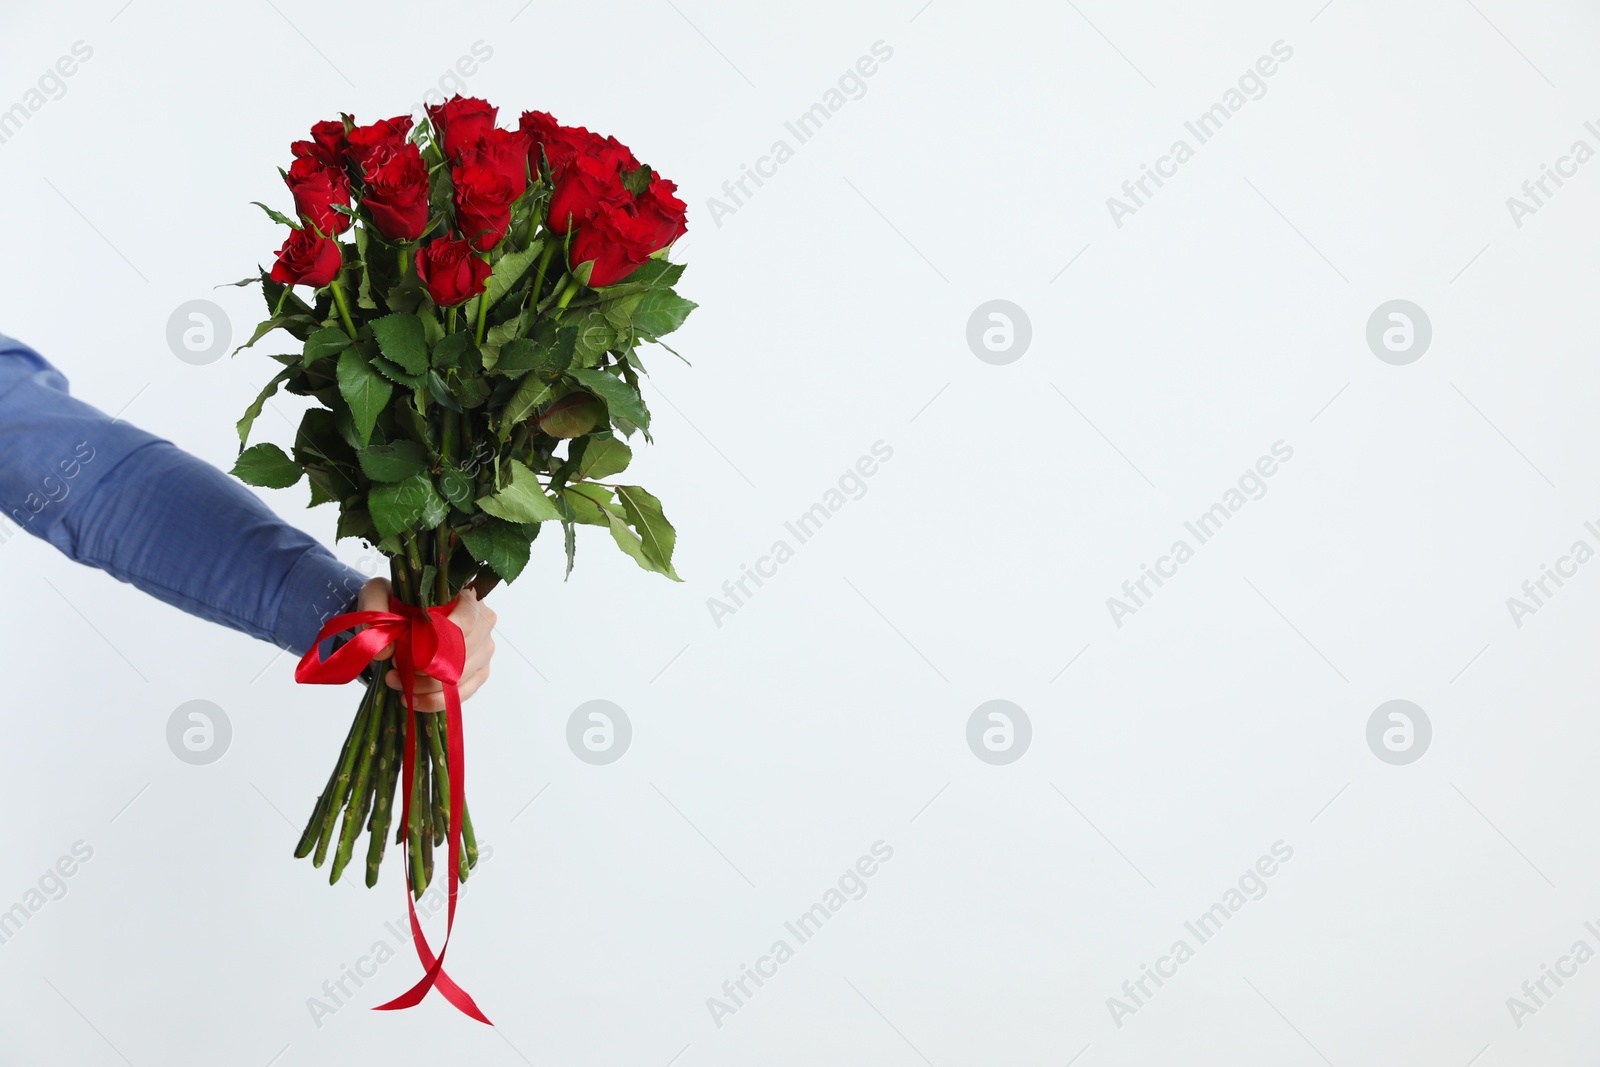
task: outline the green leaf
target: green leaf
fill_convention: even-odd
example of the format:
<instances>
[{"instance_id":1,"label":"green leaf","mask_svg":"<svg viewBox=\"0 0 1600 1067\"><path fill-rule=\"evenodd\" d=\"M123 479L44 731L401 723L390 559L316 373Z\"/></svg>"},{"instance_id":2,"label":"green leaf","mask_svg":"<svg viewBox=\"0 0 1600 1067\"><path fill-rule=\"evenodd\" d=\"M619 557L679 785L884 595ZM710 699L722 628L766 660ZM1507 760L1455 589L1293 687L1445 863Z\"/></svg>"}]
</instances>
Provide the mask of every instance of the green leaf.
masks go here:
<instances>
[{"instance_id":1,"label":"green leaf","mask_svg":"<svg viewBox=\"0 0 1600 1067\"><path fill-rule=\"evenodd\" d=\"M370 324L384 356L400 366L409 374L418 375L425 374L429 367L428 349L422 320L415 315L397 312L375 320Z\"/></svg>"},{"instance_id":2,"label":"green leaf","mask_svg":"<svg viewBox=\"0 0 1600 1067\"><path fill-rule=\"evenodd\" d=\"M621 179L624 188L636 197L642 195L650 186L652 179L652 168L647 165L642 165L631 171L622 172Z\"/></svg>"},{"instance_id":3,"label":"green leaf","mask_svg":"<svg viewBox=\"0 0 1600 1067\"><path fill-rule=\"evenodd\" d=\"M597 290L604 298L632 292L640 292L650 289L667 289L677 283L687 265L671 263L663 259L652 259L643 264L616 284Z\"/></svg>"},{"instance_id":4,"label":"green leaf","mask_svg":"<svg viewBox=\"0 0 1600 1067\"><path fill-rule=\"evenodd\" d=\"M676 581L680 580L672 566L671 557L675 546L676 532L665 517L659 500L642 488L635 486L619 486L615 490L630 523L639 534L645 557L656 566L652 567Z\"/></svg>"},{"instance_id":5,"label":"green leaf","mask_svg":"<svg viewBox=\"0 0 1600 1067\"><path fill-rule=\"evenodd\" d=\"M610 413L644 429L648 429L649 413L636 389L625 381L603 370L575 368L568 371L568 375L579 382L587 389L604 400Z\"/></svg>"},{"instance_id":6,"label":"green leaf","mask_svg":"<svg viewBox=\"0 0 1600 1067\"><path fill-rule=\"evenodd\" d=\"M297 432L294 449L296 460L304 466L322 465L348 470L353 478L358 464L355 453L345 441L339 430L335 413L325 408L311 408L305 412Z\"/></svg>"},{"instance_id":7,"label":"green leaf","mask_svg":"<svg viewBox=\"0 0 1600 1067\"><path fill-rule=\"evenodd\" d=\"M604 406L592 395L582 392L572 392L554 402L539 418L539 429L555 438L576 438L587 434L600 424L605 414Z\"/></svg>"},{"instance_id":8,"label":"green leaf","mask_svg":"<svg viewBox=\"0 0 1600 1067\"><path fill-rule=\"evenodd\" d=\"M262 412L267 401L277 393L281 384L297 374L296 369L286 369L273 378L262 390L237 424L241 448L245 445L254 422Z\"/></svg>"},{"instance_id":9,"label":"green leaf","mask_svg":"<svg viewBox=\"0 0 1600 1067\"><path fill-rule=\"evenodd\" d=\"M551 327L546 319L538 329L534 337L527 340L528 348L518 341L512 341L503 347L495 367L496 373L514 377L529 370L553 373L563 370L572 362L578 334L576 326Z\"/></svg>"},{"instance_id":10,"label":"green leaf","mask_svg":"<svg viewBox=\"0 0 1600 1067\"><path fill-rule=\"evenodd\" d=\"M570 514L565 516L569 521L589 525L607 526L609 522L608 513L617 511L613 492L608 486L589 482L578 482L562 487L561 498Z\"/></svg>"},{"instance_id":11,"label":"green leaf","mask_svg":"<svg viewBox=\"0 0 1600 1067\"><path fill-rule=\"evenodd\" d=\"M430 528L442 524L449 515L449 507L426 475L418 474L397 484L373 487L368 496L368 510L381 537L387 538L419 527Z\"/></svg>"},{"instance_id":12,"label":"green leaf","mask_svg":"<svg viewBox=\"0 0 1600 1067\"><path fill-rule=\"evenodd\" d=\"M604 478L624 471L632 460L632 451L626 443L610 435L589 438L574 472L577 478L586 480Z\"/></svg>"},{"instance_id":13,"label":"green leaf","mask_svg":"<svg viewBox=\"0 0 1600 1067\"><path fill-rule=\"evenodd\" d=\"M502 256L494 266L487 284L487 297L491 308L502 299L535 261L543 249L543 239L531 243L528 248L520 252L509 252Z\"/></svg>"},{"instance_id":14,"label":"green leaf","mask_svg":"<svg viewBox=\"0 0 1600 1067\"><path fill-rule=\"evenodd\" d=\"M367 446L359 454L359 462L364 473L373 481L388 483L402 482L422 472L427 467L428 457L426 450L415 441L401 440L391 444Z\"/></svg>"},{"instance_id":15,"label":"green leaf","mask_svg":"<svg viewBox=\"0 0 1600 1067\"><path fill-rule=\"evenodd\" d=\"M481 510L493 516L515 523L531 523L560 519L561 515L555 504L544 492L533 471L519 461L513 460L511 464L511 483L501 492L480 498L477 503Z\"/></svg>"},{"instance_id":16,"label":"green leaf","mask_svg":"<svg viewBox=\"0 0 1600 1067\"><path fill-rule=\"evenodd\" d=\"M477 510L474 501L475 481L453 465L447 463L442 465L437 479L438 487L446 499L458 510L469 514Z\"/></svg>"},{"instance_id":17,"label":"green leaf","mask_svg":"<svg viewBox=\"0 0 1600 1067\"><path fill-rule=\"evenodd\" d=\"M530 557L531 542L520 527L499 519L491 518L485 525L461 531L461 541L477 560L485 563L508 584L514 581L524 569Z\"/></svg>"},{"instance_id":18,"label":"green leaf","mask_svg":"<svg viewBox=\"0 0 1600 1067\"><path fill-rule=\"evenodd\" d=\"M606 516L611 534L619 547L645 570L668 574L674 580L681 580L674 574L662 568L651 560L644 548L640 537L631 530L621 516L608 511Z\"/></svg>"},{"instance_id":19,"label":"green leaf","mask_svg":"<svg viewBox=\"0 0 1600 1067\"><path fill-rule=\"evenodd\" d=\"M482 379L474 377L454 377L451 383L452 394L463 409L476 409L486 403L491 394L490 386Z\"/></svg>"},{"instance_id":20,"label":"green leaf","mask_svg":"<svg viewBox=\"0 0 1600 1067\"><path fill-rule=\"evenodd\" d=\"M312 334L305 343L303 365L309 367L320 359L336 354L351 345L351 339L342 328L335 327L325 327Z\"/></svg>"},{"instance_id":21,"label":"green leaf","mask_svg":"<svg viewBox=\"0 0 1600 1067\"><path fill-rule=\"evenodd\" d=\"M308 508L314 508L325 503L333 502L338 499L330 492L326 479L320 479L308 471L310 490L310 496Z\"/></svg>"},{"instance_id":22,"label":"green leaf","mask_svg":"<svg viewBox=\"0 0 1600 1067\"><path fill-rule=\"evenodd\" d=\"M370 440L378 418L393 394L393 385L374 369L358 348L352 346L344 350L339 357L337 375L340 392L350 409L361 444L365 446Z\"/></svg>"},{"instance_id":23,"label":"green leaf","mask_svg":"<svg viewBox=\"0 0 1600 1067\"><path fill-rule=\"evenodd\" d=\"M421 374L411 374L399 365L379 354L373 357L371 361L374 368L380 372L384 377L397 384L405 386L409 390L415 390L423 387L426 383L426 377Z\"/></svg>"},{"instance_id":24,"label":"green leaf","mask_svg":"<svg viewBox=\"0 0 1600 1067\"><path fill-rule=\"evenodd\" d=\"M283 315L274 317L259 324L249 340L234 351L231 355L236 355L240 352L252 347L266 335L277 329L284 329L292 334L296 333L296 327L303 327L310 321L300 315Z\"/></svg>"},{"instance_id":25,"label":"green leaf","mask_svg":"<svg viewBox=\"0 0 1600 1067\"><path fill-rule=\"evenodd\" d=\"M243 452L230 472L248 485L269 488L287 488L297 483L304 472L278 445L267 443L257 445Z\"/></svg>"},{"instance_id":26,"label":"green leaf","mask_svg":"<svg viewBox=\"0 0 1600 1067\"><path fill-rule=\"evenodd\" d=\"M342 507L336 526L336 541L349 537L359 537L376 541L378 537L370 515L365 508L355 507Z\"/></svg>"},{"instance_id":27,"label":"green leaf","mask_svg":"<svg viewBox=\"0 0 1600 1067\"><path fill-rule=\"evenodd\" d=\"M258 206L275 222L299 230L303 228L302 224L260 202L251 202L253 206Z\"/></svg>"},{"instance_id":28,"label":"green leaf","mask_svg":"<svg viewBox=\"0 0 1600 1067\"><path fill-rule=\"evenodd\" d=\"M424 446L428 451L431 458L437 458L438 454L434 442L428 437L428 428L426 419L413 404L402 401L392 408L398 428L412 440Z\"/></svg>"},{"instance_id":29,"label":"green leaf","mask_svg":"<svg viewBox=\"0 0 1600 1067\"><path fill-rule=\"evenodd\" d=\"M644 298L633 311L633 322L636 329L642 333L654 336L660 336L674 331L680 327L688 316L698 305L666 289L652 289L644 294Z\"/></svg>"},{"instance_id":30,"label":"green leaf","mask_svg":"<svg viewBox=\"0 0 1600 1067\"><path fill-rule=\"evenodd\" d=\"M435 369L448 369L460 367L467 350L473 347L473 339L471 334L464 332L457 332L445 336L438 342L433 351L432 364Z\"/></svg>"},{"instance_id":31,"label":"green leaf","mask_svg":"<svg viewBox=\"0 0 1600 1067\"><path fill-rule=\"evenodd\" d=\"M463 407L442 377L435 371L429 371L426 380L426 387L430 396L440 405L458 413L463 411Z\"/></svg>"},{"instance_id":32,"label":"green leaf","mask_svg":"<svg viewBox=\"0 0 1600 1067\"><path fill-rule=\"evenodd\" d=\"M600 358L616 341L616 333L604 315L597 309L592 309L587 313L577 318L569 324L576 329L574 357L580 366L591 367L598 363Z\"/></svg>"},{"instance_id":33,"label":"green leaf","mask_svg":"<svg viewBox=\"0 0 1600 1067\"><path fill-rule=\"evenodd\" d=\"M517 337L521 324L519 316L513 316L512 318L498 325L490 327L486 330L485 341L486 346L500 347Z\"/></svg>"},{"instance_id":34,"label":"green leaf","mask_svg":"<svg viewBox=\"0 0 1600 1067\"><path fill-rule=\"evenodd\" d=\"M378 306L372 295L369 247L369 235L366 227L357 225L353 229L360 270L360 279L357 296L357 303L360 308L368 310L377 310ZM341 204L330 204L331 209L355 219L360 219L354 211Z\"/></svg>"},{"instance_id":35,"label":"green leaf","mask_svg":"<svg viewBox=\"0 0 1600 1067\"><path fill-rule=\"evenodd\" d=\"M533 374L523 379L517 390L506 403L502 413L499 435L502 441L508 440L515 426L532 414L540 405L547 402L554 394L554 385Z\"/></svg>"},{"instance_id":36,"label":"green leaf","mask_svg":"<svg viewBox=\"0 0 1600 1067\"><path fill-rule=\"evenodd\" d=\"M631 326L633 313L643 299L643 291L603 302L599 307L607 321L618 330L626 330Z\"/></svg>"},{"instance_id":37,"label":"green leaf","mask_svg":"<svg viewBox=\"0 0 1600 1067\"><path fill-rule=\"evenodd\" d=\"M541 350L531 339L519 338L505 343L500 349L498 359L493 368L499 373L509 376L537 369L540 365Z\"/></svg>"}]
</instances>

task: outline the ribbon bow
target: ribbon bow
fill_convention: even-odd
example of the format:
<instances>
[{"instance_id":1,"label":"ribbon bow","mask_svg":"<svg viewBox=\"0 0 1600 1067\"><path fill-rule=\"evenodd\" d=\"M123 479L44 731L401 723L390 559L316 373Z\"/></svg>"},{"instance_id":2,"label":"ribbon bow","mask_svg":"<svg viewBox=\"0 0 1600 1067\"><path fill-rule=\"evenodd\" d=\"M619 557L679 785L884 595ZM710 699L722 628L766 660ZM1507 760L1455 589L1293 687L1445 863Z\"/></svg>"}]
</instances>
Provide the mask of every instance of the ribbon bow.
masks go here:
<instances>
[{"instance_id":1,"label":"ribbon bow","mask_svg":"<svg viewBox=\"0 0 1600 1067\"><path fill-rule=\"evenodd\" d=\"M448 618L455 604L420 609L391 598L389 612L357 611L330 618L295 670L298 684L344 684L356 678L385 646L394 645L394 664L401 678L408 715L403 760L405 787L400 826L402 847L407 839L416 765L416 725L414 678L420 672L441 682L446 706L450 802L448 836L448 903L446 936L436 956L431 949L420 925L408 879L406 892L413 942L426 973L410 990L375 1009L395 1010L418 1005L435 986L455 1008L482 1023L493 1025L472 1000L442 969L455 917L458 894L464 800L464 748L461 705L458 687L465 665L465 640L461 629ZM319 647L326 639L361 625L365 627L324 661Z\"/></svg>"}]
</instances>

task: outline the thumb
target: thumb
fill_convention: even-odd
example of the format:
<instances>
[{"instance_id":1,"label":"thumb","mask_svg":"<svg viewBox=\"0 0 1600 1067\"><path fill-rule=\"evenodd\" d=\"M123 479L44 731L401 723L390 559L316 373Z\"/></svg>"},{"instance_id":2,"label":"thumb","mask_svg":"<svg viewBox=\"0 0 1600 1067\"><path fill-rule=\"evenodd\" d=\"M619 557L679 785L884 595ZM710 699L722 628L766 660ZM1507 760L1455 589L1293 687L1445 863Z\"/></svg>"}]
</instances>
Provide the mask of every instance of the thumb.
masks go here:
<instances>
[{"instance_id":1,"label":"thumb","mask_svg":"<svg viewBox=\"0 0 1600 1067\"><path fill-rule=\"evenodd\" d=\"M378 611L385 612L389 610L392 587L388 579L380 578L372 578L364 584L358 596L357 611ZM386 660L392 658L395 646L391 643L378 652L374 658L378 660Z\"/></svg>"}]
</instances>

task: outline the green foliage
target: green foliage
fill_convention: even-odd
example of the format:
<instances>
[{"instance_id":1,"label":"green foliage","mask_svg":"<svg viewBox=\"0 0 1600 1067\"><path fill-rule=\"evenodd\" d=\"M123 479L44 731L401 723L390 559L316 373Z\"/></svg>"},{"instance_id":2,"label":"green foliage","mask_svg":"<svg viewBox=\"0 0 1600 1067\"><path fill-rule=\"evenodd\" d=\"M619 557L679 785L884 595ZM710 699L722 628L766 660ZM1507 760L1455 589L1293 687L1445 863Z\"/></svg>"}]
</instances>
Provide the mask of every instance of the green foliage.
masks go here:
<instances>
[{"instance_id":1,"label":"green foliage","mask_svg":"<svg viewBox=\"0 0 1600 1067\"><path fill-rule=\"evenodd\" d=\"M375 320L370 324L383 356L411 375L423 375L429 369L429 357L423 322L416 314L394 313Z\"/></svg>"},{"instance_id":2,"label":"green foliage","mask_svg":"<svg viewBox=\"0 0 1600 1067\"><path fill-rule=\"evenodd\" d=\"M311 335L305 343L303 363L308 368L319 360L328 356L336 355L351 344L351 339L341 327L324 327Z\"/></svg>"},{"instance_id":3,"label":"green foliage","mask_svg":"<svg viewBox=\"0 0 1600 1067\"><path fill-rule=\"evenodd\" d=\"M510 460L511 478L509 485L497 493L478 499L477 506L489 515L514 523L534 523L561 519L554 502L545 494L536 474L520 461Z\"/></svg>"},{"instance_id":4,"label":"green foliage","mask_svg":"<svg viewBox=\"0 0 1600 1067\"><path fill-rule=\"evenodd\" d=\"M531 540L523 531L523 527L497 518L489 518L482 526L472 527L461 532L462 542L475 558L485 563L507 583L513 582L522 572L530 557Z\"/></svg>"},{"instance_id":5,"label":"green foliage","mask_svg":"<svg viewBox=\"0 0 1600 1067\"><path fill-rule=\"evenodd\" d=\"M254 446L241 453L231 472L247 484L268 488L287 488L297 483L302 477L302 468L277 445L267 443Z\"/></svg>"},{"instance_id":6,"label":"green foliage","mask_svg":"<svg viewBox=\"0 0 1600 1067\"><path fill-rule=\"evenodd\" d=\"M426 450L417 442L402 440L391 444L369 446L359 452L359 461L362 471L375 482L390 483L401 482L423 472L429 462Z\"/></svg>"},{"instance_id":7,"label":"green foliage","mask_svg":"<svg viewBox=\"0 0 1600 1067\"><path fill-rule=\"evenodd\" d=\"M449 513L449 507L426 475L418 474L396 484L375 486L369 492L367 500L368 508L380 537L388 537L409 531L416 527L432 528L444 523Z\"/></svg>"},{"instance_id":8,"label":"green foliage","mask_svg":"<svg viewBox=\"0 0 1600 1067\"><path fill-rule=\"evenodd\" d=\"M560 439L583 437L604 419L605 409L599 400L586 392L571 392L551 404L539 418L538 423L540 430L551 437Z\"/></svg>"},{"instance_id":9,"label":"green foliage","mask_svg":"<svg viewBox=\"0 0 1600 1067\"><path fill-rule=\"evenodd\" d=\"M577 527L604 527L620 550L644 568L677 580L672 558L677 536L656 498L641 488L605 484L629 468L634 452L621 436L650 428L650 413L641 393L638 348L680 328L696 305L673 292L685 268L652 258L614 286L589 288L587 269L568 269L565 239L536 224L548 190L538 181L514 208L512 232L492 254L486 301L475 298L453 308L437 308L416 273L415 246L397 246L368 228L359 182L352 229L339 238L346 266L334 286L312 294L273 282L264 271L240 285L260 284L268 313L240 351L283 329L300 343L293 355L273 356L280 368L238 422L241 449L270 398L281 389L317 402L303 417L290 455L273 443L243 449L232 473L254 487L286 488L308 478L311 504L337 503L339 536L363 538L389 554L432 553L420 562L454 590L478 571L511 582L525 571L541 522L561 522L568 573L576 556ZM451 172L428 134L419 138L434 178L433 216L423 244L452 229ZM293 227L300 223L263 206L272 221Z\"/></svg>"},{"instance_id":10,"label":"green foliage","mask_svg":"<svg viewBox=\"0 0 1600 1067\"><path fill-rule=\"evenodd\" d=\"M352 346L345 349L339 357L337 377L340 392L355 423L362 445L370 441L378 418L388 404L393 392L393 386L380 375L357 347Z\"/></svg>"},{"instance_id":11,"label":"green foliage","mask_svg":"<svg viewBox=\"0 0 1600 1067\"><path fill-rule=\"evenodd\" d=\"M644 294L638 305L633 308L632 321L636 329L642 333L654 337L673 332L681 326L688 316L698 305L677 295L669 290L653 289Z\"/></svg>"},{"instance_id":12,"label":"green foliage","mask_svg":"<svg viewBox=\"0 0 1600 1067\"><path fill-rule=\"evenodd\" d=\"M627 382L605 371L594 369L573 369L566 372L590 392L604 400L611 415L625 420L643 429L647 429L649 424L649 413L637 390Z\"/></svg>"},{"instance_id":13,"label":"green foliage","mask_svg":"<svg viewBox=\"0 0 1600 1067\"><path fill-rule=\"evenodd\" d=\"M280 385L295 375L293 371L286 369L273 378L252 403L236 425L242 449L248 441L249 434L254 422L261 414L267 401L278 392Z\"/></svg>"}]
</instances>

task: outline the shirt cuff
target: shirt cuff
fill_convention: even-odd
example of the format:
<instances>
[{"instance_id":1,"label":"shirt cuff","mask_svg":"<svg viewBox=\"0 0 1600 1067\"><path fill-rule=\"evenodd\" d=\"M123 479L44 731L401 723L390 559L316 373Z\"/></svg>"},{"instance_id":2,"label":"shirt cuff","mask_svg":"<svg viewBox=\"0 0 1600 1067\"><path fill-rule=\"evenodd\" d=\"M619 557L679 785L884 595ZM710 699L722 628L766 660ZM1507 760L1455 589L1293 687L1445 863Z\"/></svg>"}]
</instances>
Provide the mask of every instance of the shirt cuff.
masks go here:
<instances>
[{"instance_id":1,"label":"shirt cuff","mask_svg":"<svg viewBox=\"0 0 1600 1067\"><path fill-rule=\"evenodd\" d=\"M318 546L307 550L296 563L286 577L273 637L278 646L302 656L313 644L323 624L330 618L353 610L359 593L367 578L359 572L338 560L324 548Z\"/></svg>"}]
</instances>

